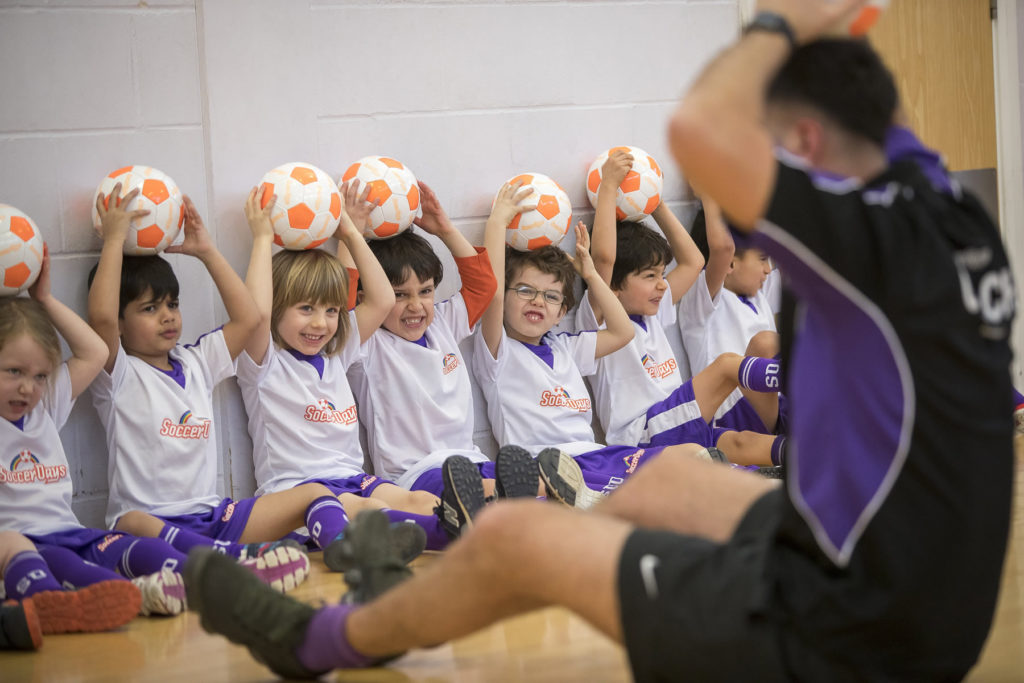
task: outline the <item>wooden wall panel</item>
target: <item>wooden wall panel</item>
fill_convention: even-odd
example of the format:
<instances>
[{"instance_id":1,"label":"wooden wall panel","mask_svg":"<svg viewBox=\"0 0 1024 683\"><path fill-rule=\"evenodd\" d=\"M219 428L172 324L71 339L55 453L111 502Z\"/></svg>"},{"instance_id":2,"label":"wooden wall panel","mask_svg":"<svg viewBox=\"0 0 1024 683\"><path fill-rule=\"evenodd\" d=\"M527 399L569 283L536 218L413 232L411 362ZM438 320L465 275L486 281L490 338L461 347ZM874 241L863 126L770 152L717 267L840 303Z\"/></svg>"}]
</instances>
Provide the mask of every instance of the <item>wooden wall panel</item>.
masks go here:
<instances>
[{"instance_id":1,"label":"wooden wall panel","mask_svg":"<svg viewBox=\"0 0 1024 683\"><path fill-rule=\"evenodd\" d=\"M997 167L992 32L988 0L891 0L890 6L870 33L871 40L895 74L905 108L914 128L928 145L942 151L952 171Z\"/></svg>"}]
</instances>

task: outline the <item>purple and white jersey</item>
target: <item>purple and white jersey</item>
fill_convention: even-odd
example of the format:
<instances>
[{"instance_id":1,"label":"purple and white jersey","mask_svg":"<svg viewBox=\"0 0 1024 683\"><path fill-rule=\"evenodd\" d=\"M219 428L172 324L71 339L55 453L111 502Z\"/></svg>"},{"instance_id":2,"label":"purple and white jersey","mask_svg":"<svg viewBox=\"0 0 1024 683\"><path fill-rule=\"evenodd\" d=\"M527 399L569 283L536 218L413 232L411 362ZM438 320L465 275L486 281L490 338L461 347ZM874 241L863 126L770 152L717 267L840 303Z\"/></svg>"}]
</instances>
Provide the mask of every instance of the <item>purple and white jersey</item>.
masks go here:
<instances>
[{"instance_id":1,"label":"purple and white jersey","mask_svg":"<svg viewBox=\"0 0 1024 683\"><path fill-rule=\"evenodd\" d=\"M1008 335L1015 308L1012 277L997 230L974 197L934 180L941 168L919 166L919 155L904 155L867 184L819 175L780 153L775 189L767 214L749 240L776 259L799 303L784 328L797 330L787 350L791 445L787 462L787 498L765 574L774 585L769 611L777 611L809 646L837 656L869 657L880 657L898 639L905 662L941 662L944 672L971 666L989 629L997 595L1010 518L1013 471L1012 425L1004 407L1010 396ZM934 628L952 622L957 628Z\"/></svg>"},{"instance_id":2,"label":"purple and white jersey","mask_svg":"<svg viewBox=\"0 0 1024 683\"><path fill-rule=\"evenodd\" d=\"M195 345L177 345L169 354L173 371L163 371L138 358L129 355L119 346L113 371L100 373L91 386L96 408L105 429L109 456L108 468L109 498L105 521L112 526L126 511L139 510L163 517L204 512L218 505L222 498L217 492L217 450L212 399L213 387L234 373L234 365L222 333L219 329L201 337Z\"/></svg>"},{"instance_id":3,"label":"purple and white jersey","mask_svg":"<svg viewBox=\"0 0 1024 683\"><path fill-rule=\"evenodd\" d=\"M249 419L249 430L253 443L253 459L259 495L291 488L309 479L341 479L362 473L363 455L359 441L358 420L356 405L346 374L347 369L359 356L360 341L355 312L349 311L349 336L340 353L330 356L319 355L311 357L276 347L271 340L262 364L258 366L244 350L237 360L238 382Z\"/></svg>"},{"instance_id":4,"label":"purple and white jersey","mask_svg":"<svg viewBox=\"0 0 1024 683\"><path fill-rule=\"evenodd\" d=\"M487 412L495 438L499 444L515 444L527 449L535 456L544 448L556 446L572 455L602 448L595 440L592 428L591 399L583 380L583 374L591 374L596 368L595 356L597 332L546 334L539 345L535 346L511 339L503 331L496 359L492 355L481 332L476 335L474 341L473 371L487 401Z\"/></svg>"},{"instance_id":5,"label":"purple and white jersey","mask_svg":"<svg viewBox=\"0 0 1024 683\"><path fill-rule=\"evenodd\" d=\"M423 337L424 345L401 338L383 328L376 331L362 346L361 362L352 366L349 378L356 392L371 459L376 474L408 488L425 470L440 466L448 455L463 454L479 462L487 459L473 443L473 410L469 372L458 343L472 332L463 296L460 292L448 300L435 304L435 317Z\"/></svg>"},{"instance_id":6,"label":"purple and white jersey","mask_svg":"<svg viewBox=\"0 0 1024 683\"><path fill-rule=\"evenodd\" d=\"M666 288L656 316L633 317L634 339L624 347L598 360L597 369L591 381L598 416L606 432L606 439L609 445L637 445L645 425L647 409L665 399L685 381L664 329L665 326L675 324L677 307L673 304L671 288ZM577 310L577 329L597 329L597 321L588 296L584 296Z\"/></svg>"},{"instance_id":7,"label":"purple and white jersey","mask_svg":"<svg viewBox=\"0 0 1024 683\"><path fill-rule=\"evenodd\" d=\"M69 465L57 431L67 420L73 406L70 376L65 362L54 372L52 389L45 392L40 403L23 418L23 429L7 420L0 419L0 530L13 530L25 534L45 534L82 527L71 508L73 488Z\"/></svg>"}]
</instances>

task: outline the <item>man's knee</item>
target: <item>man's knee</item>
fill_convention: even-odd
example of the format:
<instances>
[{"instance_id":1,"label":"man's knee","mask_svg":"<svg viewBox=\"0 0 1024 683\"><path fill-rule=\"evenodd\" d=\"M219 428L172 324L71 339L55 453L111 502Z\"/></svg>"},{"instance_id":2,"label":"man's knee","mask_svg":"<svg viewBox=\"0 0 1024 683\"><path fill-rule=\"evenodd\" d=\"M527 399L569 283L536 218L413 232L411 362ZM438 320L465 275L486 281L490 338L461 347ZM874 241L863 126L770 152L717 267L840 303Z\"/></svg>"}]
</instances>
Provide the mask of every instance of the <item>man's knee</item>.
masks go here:
<instances>
[{"instance_id":1,"label":"man's knee","mask_svg":"<svg viewBox=\"0 0 1024 683\"><path fill-rule=\"evenodd\" d=\"M472 531L460 543L470 560L479 565L483 569L498 572L508 571L516 566L516 561L530 557L536 550L532 545L537 537L535 530L544 523L545 514L557 511L556 507L537 501L506 501L488 506L476 517Z\"/></svg>"}]
</instances>

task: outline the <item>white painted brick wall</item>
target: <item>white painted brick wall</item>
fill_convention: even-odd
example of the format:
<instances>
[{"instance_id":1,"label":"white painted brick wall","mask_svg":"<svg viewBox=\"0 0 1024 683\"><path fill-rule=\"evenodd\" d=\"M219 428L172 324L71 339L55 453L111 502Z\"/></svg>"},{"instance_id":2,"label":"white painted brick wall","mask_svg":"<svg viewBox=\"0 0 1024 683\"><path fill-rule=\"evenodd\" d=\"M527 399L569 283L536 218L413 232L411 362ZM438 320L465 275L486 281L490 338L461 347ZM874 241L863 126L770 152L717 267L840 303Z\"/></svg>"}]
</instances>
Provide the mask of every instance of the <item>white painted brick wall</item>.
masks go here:
<instances>
[{"instance_id":1,"label":"white painted brick wall","mask_svg":"<svg viewBox=\"0 0 1024 683\"><path fill-rule=\"evenodd\" d=\"M54 255L55 292L80 313L85 313L85 275L97 258L99 245L88 216L95 185L111 169L133 163L153 165L170 174L196 203L228 260L243 273L250 243L241 208L248 191L268 169L286 161L307 160L338 176L355 158L384 153L400 159L435 188L454 220L470 239L478 244L492 195L504 180L522 171L546 172L566 187L585 222L592 220L583 186L586 167L598 152L618 143L641 146L661 161L666 173L666 200L686 220L693 211L666 148L665 124L676 99L706 60L737 33L737 0L564 0L452 1L146 0L62 0L3 1L0 9L0 200L26 210L42 227ZM76 510L85 524L101 525L107 487L105 442L86 393L62 433L74 476ZM236 386L228 382L217 391L224 493L240 497L254 489L248 437ZM201 266L187 258L171 257L181 283L186 341L222 322L224 313ZM481 405L477 415L478 443L493 448ZM443 295L458 286L454 276L442 284Z\"/></svg>"}]
</instances>

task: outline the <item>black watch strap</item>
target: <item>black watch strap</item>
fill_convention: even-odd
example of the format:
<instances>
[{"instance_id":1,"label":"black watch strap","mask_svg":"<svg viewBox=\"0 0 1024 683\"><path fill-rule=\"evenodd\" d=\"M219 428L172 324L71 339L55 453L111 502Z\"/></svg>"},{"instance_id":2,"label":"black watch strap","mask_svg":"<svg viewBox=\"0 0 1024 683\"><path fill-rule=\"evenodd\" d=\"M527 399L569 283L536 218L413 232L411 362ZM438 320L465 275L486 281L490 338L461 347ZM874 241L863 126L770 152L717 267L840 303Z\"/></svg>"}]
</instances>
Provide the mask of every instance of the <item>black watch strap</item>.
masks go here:
<instances>
[{"instance_id":1,"label":"black watch strap","mask_svg":"<svg viewBox=\"0 0 1024 683\"><path fill-rule=\"evenodd\" d=\"M756 31L762 31L780 34L786 38L789 44L791 49L796 49L797 45L796 37L791 26L786 18L780 14L766 11L759 11L744 29L744 34Z\"/></svg>"}]
</instances>

